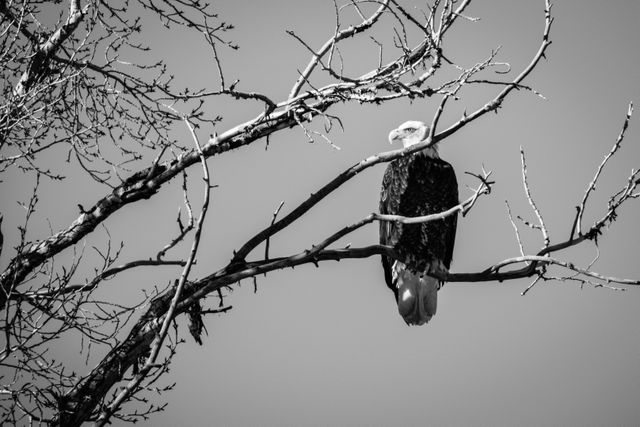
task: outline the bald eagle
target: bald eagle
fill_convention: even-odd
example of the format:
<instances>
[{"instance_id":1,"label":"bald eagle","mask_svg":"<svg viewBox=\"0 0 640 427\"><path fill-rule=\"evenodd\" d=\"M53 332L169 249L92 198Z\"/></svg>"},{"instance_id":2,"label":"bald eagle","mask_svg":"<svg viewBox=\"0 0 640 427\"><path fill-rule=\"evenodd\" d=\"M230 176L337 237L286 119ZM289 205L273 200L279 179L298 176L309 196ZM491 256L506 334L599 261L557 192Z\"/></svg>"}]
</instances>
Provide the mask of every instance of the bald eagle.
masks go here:
<instances>
[{"instance_id":1,"label":"bald eagle","mask_svg":"<svg viewBox=\"0 0 640 427\"><path fill-rule=\"evenodd\" d=\"M417 224L404 224L385 221L380 221L380 243L394 248L399 260L382 255L382 262L387 286L394 292L400 314L408 325L421 325L428 322L436 312L438 291L443 284L428 273L448 271L452 257L456 230L457 218L455 214L440 220ZM379 209L380 213L414 217L443 212L458 204L458 187L455 173L451 165L439 157L436 144L423 150L397 159L388 165L383 178ZM423 141L429 136L429 126L419 121L408 121L389 133L389 143L402 142L405 148Z\"/></svg>"}]
</instances>

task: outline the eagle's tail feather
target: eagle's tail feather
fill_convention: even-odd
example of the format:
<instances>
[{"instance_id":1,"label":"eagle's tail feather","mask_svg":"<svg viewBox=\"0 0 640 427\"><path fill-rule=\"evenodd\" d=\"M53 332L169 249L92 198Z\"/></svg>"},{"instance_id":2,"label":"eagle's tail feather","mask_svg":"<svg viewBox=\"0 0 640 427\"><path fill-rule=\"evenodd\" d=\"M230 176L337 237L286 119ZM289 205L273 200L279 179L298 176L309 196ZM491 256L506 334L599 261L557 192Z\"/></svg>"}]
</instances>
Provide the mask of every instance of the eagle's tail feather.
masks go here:
<instances>
[{"instance_id":1,"label":"eagle's tail feather","mask_svg":"<svg viewBox=\"0 0 640 427\"><path fill-rule=\"evenodd\" d=\"M414 273L409 269L403 263L396 261L393 267L393 273L397 290L397 297L398 311L408 325L421 325L426 323L435 315L437 307L437 293L440 286L438 279L432 277L425 274Z\"/></svg>"}]
</instances>

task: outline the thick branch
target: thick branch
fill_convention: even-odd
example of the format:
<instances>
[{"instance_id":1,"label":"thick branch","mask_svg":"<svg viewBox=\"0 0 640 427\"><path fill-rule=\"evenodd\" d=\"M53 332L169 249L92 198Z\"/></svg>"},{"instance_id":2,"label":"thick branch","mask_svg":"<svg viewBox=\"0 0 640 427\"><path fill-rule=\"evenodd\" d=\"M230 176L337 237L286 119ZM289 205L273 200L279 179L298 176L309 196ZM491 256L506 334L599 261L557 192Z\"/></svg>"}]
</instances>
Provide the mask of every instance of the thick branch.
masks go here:
<instances>
[{"instance_id":1,"label":"thick branch","mask_svg":"<svg viewBox=\"0 0 640 427\"><path fill-rule=\"evenodd\" d=\"M79 0L70 0L69 15L65 24L63 25L49 37L47 41L37 47L37 51L16 86L13 94L19 96L24 96L36 80L46 75L46 69L48 61L61 47L78 26L88 9L89 5L85 6L85 9L81 9ZM1 10L6 8L0 8Z\"/></svg>"},{"instance_id":2,"label":"thick branch","mask_svg":"<svg viewBox=\"0 0 640 427\"><path fill-rule=\"evenodd\" d=\"M197 151L192 151L177 159L163 164L155 164L133 175L90 208L85 210L70 226L47 239L34 244L14 258L10 264L0 276L0 309L4 309L7 300L15 287L19 285L28 274L48 259L79 241L91 232L111 215L127 205L136 201L149 198L165 184L188 167L198 162L199 158ZM295 126L296 122L292 114L282 112L274 115L268 120L248 122L226 132L202 148L206 158L243 146L283 128ZM315 107L321 112L335 101L322 102L315 103Z\"/></svg>"},{"instance_id":3,"label":"thick branch","mask_svg":"<svg viewBox=\"0 0 640 427\"><path fill-rule=\"evenodd\" d=\"M256 247L267 239L288 226L298 219L335 190L364 170L379 163L388 162L421 150L435 143L428 140L426 140L418 144L406 148L380 153L363 160L358 163L353 165L341 173L334 179L314 193L287 215L263 230L247 241L235 254L232 263L243 262L249 253Z\"/></svg>"}]
</instances>

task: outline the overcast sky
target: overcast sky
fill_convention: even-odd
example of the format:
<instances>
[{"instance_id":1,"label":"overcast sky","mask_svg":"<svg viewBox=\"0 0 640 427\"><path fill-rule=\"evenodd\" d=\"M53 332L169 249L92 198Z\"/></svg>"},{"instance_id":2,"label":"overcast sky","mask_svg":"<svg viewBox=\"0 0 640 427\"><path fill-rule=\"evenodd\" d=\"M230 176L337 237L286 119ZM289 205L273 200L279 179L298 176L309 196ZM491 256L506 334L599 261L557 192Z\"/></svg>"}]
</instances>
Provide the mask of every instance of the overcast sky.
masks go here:
<instances>
[{"instance_id":1,"label":"overcast sky","mask_svg":"<svg viewBox=\"0 0 640 427\"><path fill-rule=\"evenodd\" d=\"M155 426L403 425L410 426L521 425L640 425L640 288L621 292L557 282L540 283L526 296L519 295L531 281L446 285L440 292L437 316L425 327L407 327L399 315L391 292L387 289L378 257L296 268L259 277L257 294L248 280L224 301L235 307L227 314L205 318L209 335L201 348L187 334L164 384L177 381L176 388L159 399L170 403L165 412L142 425ZM617 137L630 101L640 102L640 1L557 0L553 7L554 22L547 57L525 82L544 95L546 100L523 90L511 96L500 110L474 123L441 144L441 156L453 164L459 176L461 199L471 194L464 186L476 184L464 171L492 170L496 184L491 196L481 199L468 217L460 219L452 270L472 273L520 252L504 204L507 199L515 215L535 219L522 190L519 148L526 150L531 189L554 241L567 239L576 207L596 168ZM330 133L337 150L320 140L310 145L301 129L284 130L273 136L266 152L264 142L209 160L215 188L194 279L221 268L244 241L270 222L273 211L284 200L284 213L356 161L390 148L385 135L407 119L430 120L438 100L396 101L382 106L339 105L330 112L341 116L345 129ZM221 50L227 80L240 79L239 89L261 91L277 100L284 99L309 58L308 51L284 32L290 28L316 48L334 33L334 7L331 0L217 1L219 16L237 27L227 36L240 46L239 51ZM515 76L537 51L544 23L543 0L474 0L466 14L481 18L479 22L460 21L449 35L444 54L464 66L474 65L500 45L499 60L510 63ZM301 221L272 241L271 256L297 252L377 209L383 165L377 165L349 182ZM114 241L135 235L139 244L125 248L127 257L145 256L171 235L175 214L182 201L177 180L148 202L140 202L107 221ZM593 268L602 274L639 278L640 203L626 207L600 242L600 258ZM218 87L214 63L202 41L154 31L148 37L176 69L177 79L193 81L195 86ZM606 170L585 216L586 226L603 214L608 197L623 185L632 168L640 168L640 120L634 116L622 150ZM209 104L209 111L224 117L220 132L254 117L263 106L224 98ZM152 283L145 272L134 272L108 286L127 298L141 298L140 289L163 285L174 276L160 276ZM355 74L377 66L376 45L348 43L342 55ZM68 206L49 213L54 229L65 227L78 215L74 204L79 196L89 205L97 199L93 187L78 188ZM493 91L476 91L453 106L441 125L450 126L463 110L471 111L487 102ZM377 243L377 225L372 225L344 240L356 246ZM593 245L560 255L584 267L597 255ZM538 234L522 227L527 252L536 252L543 243ZM189 172L195 184L200 170ZM126 288L126 283L140 283L140 288ZM42 236L47 235L49 225L42 223Z\"/></svg>"}]
</instances>

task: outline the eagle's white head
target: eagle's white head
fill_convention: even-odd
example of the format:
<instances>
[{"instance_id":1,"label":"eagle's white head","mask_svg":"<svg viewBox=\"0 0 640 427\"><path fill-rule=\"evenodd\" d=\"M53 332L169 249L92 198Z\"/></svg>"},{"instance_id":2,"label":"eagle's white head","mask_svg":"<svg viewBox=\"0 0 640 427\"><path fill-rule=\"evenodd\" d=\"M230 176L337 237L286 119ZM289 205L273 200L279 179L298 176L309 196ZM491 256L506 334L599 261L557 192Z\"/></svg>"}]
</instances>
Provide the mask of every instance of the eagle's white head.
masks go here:
<instances>
[{"instance_id":1,"label":"eagle's white head","mask_svg":"<svg viewBox=\"0 0 640 427\"><path fill-rule=\"evenodd\" d=\"M429 128L424 122L411 120L404 123L396 129L392 130L389 134L388 138L390 143L402 142L404 148L414 145L423 141L429 136ZM437 143L421 151L426 155L430 157L439 158L437 147Z\"/></svg>"}]
</instances>

